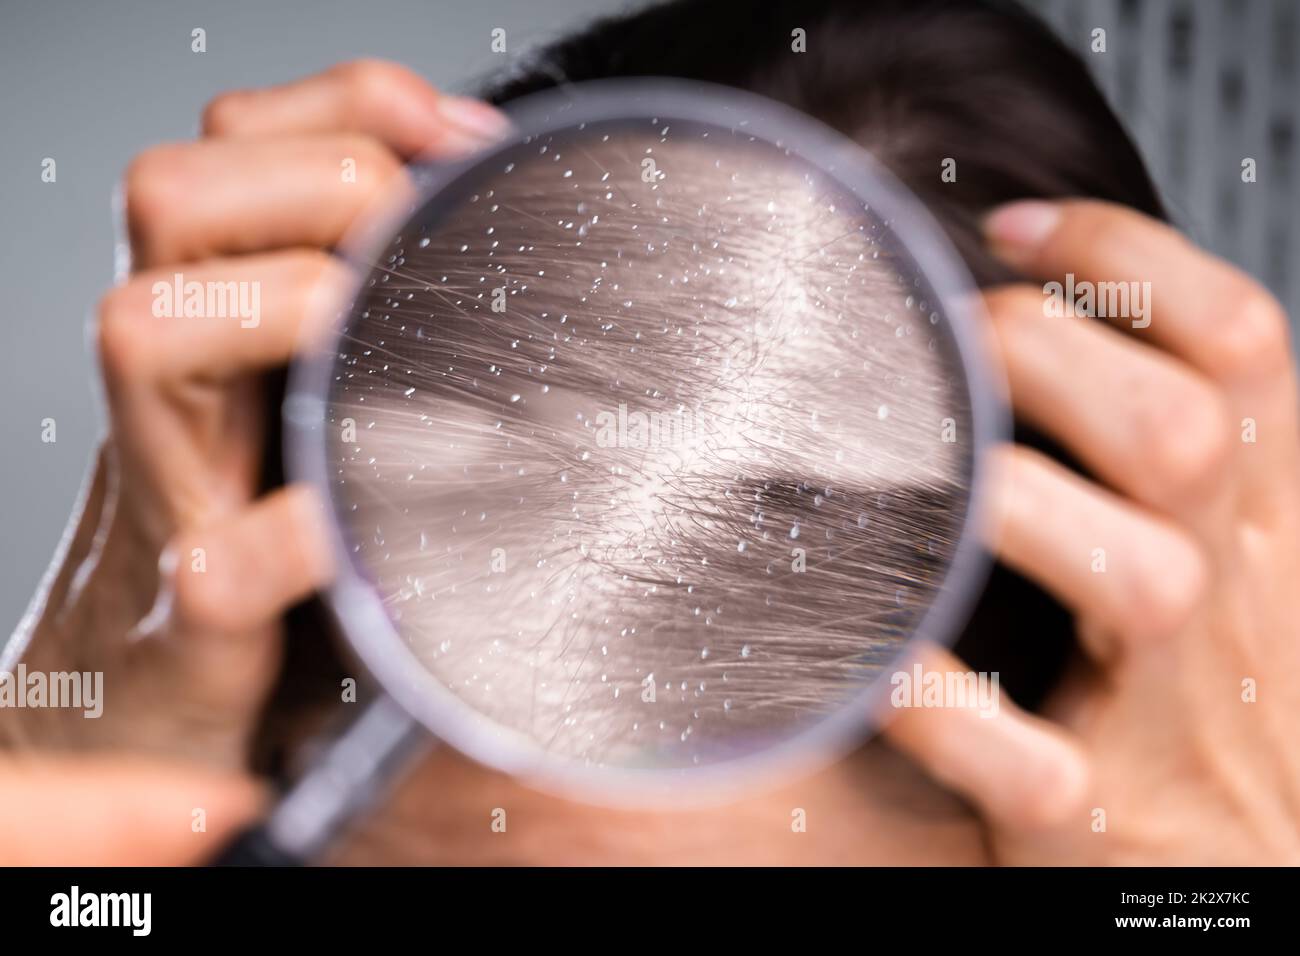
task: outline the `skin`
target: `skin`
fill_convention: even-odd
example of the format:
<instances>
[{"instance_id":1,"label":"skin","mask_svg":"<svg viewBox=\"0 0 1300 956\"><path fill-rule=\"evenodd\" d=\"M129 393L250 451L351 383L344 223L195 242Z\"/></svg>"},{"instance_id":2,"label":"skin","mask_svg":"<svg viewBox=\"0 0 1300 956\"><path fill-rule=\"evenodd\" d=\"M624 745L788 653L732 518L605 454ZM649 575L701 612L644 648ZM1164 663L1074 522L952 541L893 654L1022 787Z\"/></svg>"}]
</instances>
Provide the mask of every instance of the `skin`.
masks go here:
<instances>
[{"instance_id":1,"label":"skin","mask_svg":"<svg viewBox=\"0 0 1300 956\"><path fill-rule=\"evenodd\" d=\"M445 750L434 752L333 857L337 862L624 863L1294 863L1300 861L1300 745L1289 731L1300 718L1298 607L1300 496L1296 388L1283 309L1253 281L1161 224L1104 202L1017 203L993 212L985 226L993 248L1038 284L1072 271L1079 281L1151 281L1152 323L1144 329L1044 316L1040 284L995 288L984 297L1016 414L1063 444L1089 472L1085 477L1022 446L1001 449L996 462L993 550L1075 611L1085 655L1040 716L1004 701L992 720L964 708L900 709L880 740L814 775L724 806L674 813L597 810L527 789ZM28 668L104 670L116 701L99 721L68 721L55 711L5 713L2 732L43 752L0 762L0 858L49 862L173 863L198 860L264 806L261 788L242 772L259 710L280 668L280 613L330 579L315 503L295 486L255 499L261 415L256 373L284 363L345 276L326 252L368 205L403 181L402 162L419 153L457 155L501 133L505 123L488 106L441 95L398 65L359 61L281 88L225 94L206 108L200 141L152 148L134 160L124 182L133 272L101 300L96 330L112 423L79 511L25 641ZM182 269L188 278L262 281L262 325L154 320L150 313L152 282ZM494 807L509 809L508 834L490 832ZM965 669L958 660L932 650L927 667ZM150 757L68 754L68 750L124 749ZM344 157L356 159L357 183L343 183L338 170ZM189 573L193 548L205 549L207 573ZM192 807L208 809L206 833L191 829ZM807 833L791 832L792 808L807 811ZM1093 572L1094 548L1105 548L1106 571ZM1256 441L1242 441L1245 418L1255 421ZM1255 701L1243 701L1244 680L1255 681Z\"/></svg>"}]
</instances>

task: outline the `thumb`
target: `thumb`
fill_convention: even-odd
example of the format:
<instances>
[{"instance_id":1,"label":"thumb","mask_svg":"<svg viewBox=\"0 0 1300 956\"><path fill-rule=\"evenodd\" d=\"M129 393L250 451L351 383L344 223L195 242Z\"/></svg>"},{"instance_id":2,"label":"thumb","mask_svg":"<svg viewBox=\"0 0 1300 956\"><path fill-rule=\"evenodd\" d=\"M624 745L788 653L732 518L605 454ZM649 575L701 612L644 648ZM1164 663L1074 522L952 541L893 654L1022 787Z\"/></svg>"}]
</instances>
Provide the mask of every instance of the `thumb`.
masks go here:
<instances>
[{"instance_id":1,"label":"thumb","mask_svg":"<svg viewBox=\"0 0 1300 956\"><path fill-rule=\"evenodd\" d=\"M99 755L89 756L7 755L0 759L0 860L7 865L141 866L193 864L208 858L236 832L259 815L267 799L261 785L250 777L139 757Z\"/></svg>"}]
</instances>

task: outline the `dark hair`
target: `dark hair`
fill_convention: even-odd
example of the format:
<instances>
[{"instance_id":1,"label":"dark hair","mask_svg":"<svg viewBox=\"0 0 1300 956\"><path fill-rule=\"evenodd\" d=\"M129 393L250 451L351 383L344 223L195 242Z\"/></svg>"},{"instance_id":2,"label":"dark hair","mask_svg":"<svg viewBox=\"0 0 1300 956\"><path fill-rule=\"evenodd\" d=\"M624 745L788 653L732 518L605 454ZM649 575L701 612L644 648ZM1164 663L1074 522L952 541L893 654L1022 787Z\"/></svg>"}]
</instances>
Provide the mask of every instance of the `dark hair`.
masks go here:
<instances>
[{"instance_id":1,"label":"dark hair","mask_svg":"<svg viewBox=\"0 0 1300 956\"><path fill-rule=\"evenodd\" d=\"M1124 204L1161 219L1164 208L1135 146L1081 61L1037 16L1007 0L674 0L625 15L603 19L535 53L511 72L489 83L485 95L496 104L558 85L611 77L662 76L738 87L793 106L856 139L931 209L982 286L1016 278L985 249L979 230L980 217L999 204L1021 198L1092 197ZM998 566L956 650L976 670L1000 670L1004 685L1026 706L1035 707L1055 682L1074 646L1072 618L1058 603L1020 576ZM1015 438L1069 462L1068 455L1041 436L1018 425ZM946 159L956 160L956 181L944 182L940 174ZM794 29L803 29L806 52L794 52Z\"/></svg>"},{"instance_id":2,"label":"dark hair","mask_svg":"<svg viewBox=\"0 0 1300 956\"><path fill-rule=\"evenodd\" d=\"M938 216L982 283L1009 277L985 255L978 237L978 217L993 206L1018 198L1084 196L1109 199L1162 218L1164 210L1137 150L1082 63L1045 24L1015 3L992 0L675 0L626 16L605 19L540 51L486 89L496 104L563 83L613 77L664 76L739 87L790 105L851 136L875 155ZM941 181L942 162L956 159L956 182ZM806 52L793 52L792 30L805 30Z\"/></svg>"}]
</instances>

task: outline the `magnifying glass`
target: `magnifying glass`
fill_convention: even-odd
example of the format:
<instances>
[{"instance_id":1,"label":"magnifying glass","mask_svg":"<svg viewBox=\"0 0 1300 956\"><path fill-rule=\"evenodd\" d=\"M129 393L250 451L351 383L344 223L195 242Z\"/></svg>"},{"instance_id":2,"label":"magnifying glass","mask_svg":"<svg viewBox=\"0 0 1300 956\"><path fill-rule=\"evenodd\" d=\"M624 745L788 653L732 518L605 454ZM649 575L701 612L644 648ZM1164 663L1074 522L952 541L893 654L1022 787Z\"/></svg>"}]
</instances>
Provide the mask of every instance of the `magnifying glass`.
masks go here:
<instances>
[{"instance_id":1,"label":"magnifying glass","mask_svg":"<svg viewBox=\"0 0 1300 956\"><path fill-rule=\"evenodd\" d=\"M513 138L456 165L415 170L416 192L350 244L359 284L328 342L295 363L285 407L289 477L311 483L325 502L341 575L327 596L347 641L381 688L376 702L328 748L264 823L232 846L226 862L294 862L315 856L421 742L433 738L543 789L603 804L652 805L715 798L833 760L870 734L887 708L890 675L919 640L949 644L969 613L989 565L980 543L987 452L1009 426L979 327L978 299L964 267L926 211L861 148L813 120L760 97L704 85L648 80L592 83L537 95L510 106Z\"/></svg>"}]
</instances>

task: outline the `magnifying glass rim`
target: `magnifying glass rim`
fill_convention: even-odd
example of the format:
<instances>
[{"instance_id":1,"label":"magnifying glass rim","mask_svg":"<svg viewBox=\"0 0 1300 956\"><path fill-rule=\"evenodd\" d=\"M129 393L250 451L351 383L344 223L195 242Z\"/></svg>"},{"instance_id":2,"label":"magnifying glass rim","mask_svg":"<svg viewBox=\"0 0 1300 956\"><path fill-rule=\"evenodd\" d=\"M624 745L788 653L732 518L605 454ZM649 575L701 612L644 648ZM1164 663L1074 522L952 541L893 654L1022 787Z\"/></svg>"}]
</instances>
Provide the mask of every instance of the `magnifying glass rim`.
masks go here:
<instances>
[{"instance_id":1,"label":"magnifying glass rim","mask_svg":"<svg viewBox=\"0 0 1300 956\"><path fill-rule=\"evenodd\" d=\"M908 659L922 640L947 647L953 643L987 577L992 561L982 542L987 519L988 452L1011 434L1004 379L988 341L976 286L958 254L926 208L861 146L812 118L766 98L725 86L659 78L597 80L531 94L505 107L517 133L471 157L417 174L418 196L400 202L354 228L339 249L357 272L355 289L324 347L317 345L301 352L292 364L285 404L285 459L291 480L310 483L335 515L327 454L326 421L341 332L350 326L377 259L399 229L440 197L447 203L465 198L450 187L532 138L577 131L578 125L625 121L699 124L750 136L789 151L865 203L886 223L908 257L919 265L942 311L968 390L973 445L967 506L953 554L935 597L882 673ZM762 750L700 766L645 768L586 765L572 758L556 758L525 734L496 723L439 682L402 637L346 545L340 521L327 521L338 575L324 595L351 646L386 692L439 738L487 766L518 776L537 788L594 803L639 806L703 800L828 763L872 735L887 713L888 682L877 678L832 713Z\"/></svg>"}]
</instances>

